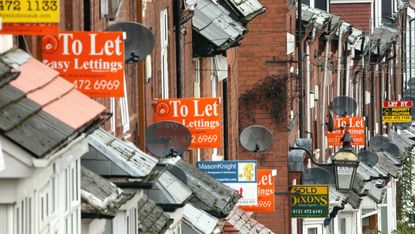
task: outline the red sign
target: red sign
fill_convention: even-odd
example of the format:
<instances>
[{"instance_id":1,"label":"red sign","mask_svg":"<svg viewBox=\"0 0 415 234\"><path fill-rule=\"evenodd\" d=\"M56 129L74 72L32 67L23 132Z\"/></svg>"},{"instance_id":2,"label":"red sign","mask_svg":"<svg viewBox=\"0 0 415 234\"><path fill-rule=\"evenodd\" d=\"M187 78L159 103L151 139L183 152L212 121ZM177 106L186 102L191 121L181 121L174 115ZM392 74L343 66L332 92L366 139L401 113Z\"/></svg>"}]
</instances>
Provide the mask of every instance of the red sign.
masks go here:
<instances>
[{"instance_id":1,"label":"red sign","mask_svg":"<svg viewBox=\"0 0 415 234\"><path fill-rule=\"evenodd\" d=\"M55 23L3 23L2 28L0 31L0 34L24 35L51 35L58 34L59 32L59 24Z\"/></svg>"},{"instance_id":2,"label":"red sign","mask_svg":"<svg viewBox=\"0 0 415 234\"><path fill-rule=\"evenodd\" d=\"M352 145L359 146L365 146L365 134L364 117L344 117L342 118L334 118L334 132L327 132L328 144L330 146L341 146L342 144L341 139L344 135L346 126L348 126L348 130L353 140Z\"/></svg>"},{"instance_id":3,"label":"red sign","mask_svg":"<svg viewBox=\"0 0 415 234\"><path fill-rule=\"evenodd\" d=\"M272 174L273 170L269 169L257 169L257 187L258 201L257 205L251 206L239 206L246 212L275 212L275 178Z\"/></svg>"},{"instance_id":4,"label":"red sign","mask_svg":"<svg viewBox=\"0 0 415 234\"><path fill-rule=\"evenodd\" d=\"M412 101L384 101L383 106L384 108L391 107L412 107Z\"/></svg>"},{"instance_id":5,"label":"red sign","mask_svg":"<svg viewBox=\"0 0 415 234\"><path fill-rule=\"evenodd\" d=\"M181 123L189 129L192 135L192 141L189 148L217 148L221 147L221 127L220 123L221 119L220 102L219 98L183 98L179 99L166 99L156 100L154 115L154 121L163 121L167 120L174 121Z\"/></svg>"},{"instance_id":6,"label":"red sign","mask_svg":"<svg viewBox=\"0 0 415 234\"><path fill-rule=\"evenodd\" d=\"M61 33L55 36L45 36L42 41L43 59L43 63L54 69L59 71L64 78L73 83L82 92L91 97L122 97L124 88L124 42L122 32L68 32L66 33Z\"/></svg>"}]
</instances>

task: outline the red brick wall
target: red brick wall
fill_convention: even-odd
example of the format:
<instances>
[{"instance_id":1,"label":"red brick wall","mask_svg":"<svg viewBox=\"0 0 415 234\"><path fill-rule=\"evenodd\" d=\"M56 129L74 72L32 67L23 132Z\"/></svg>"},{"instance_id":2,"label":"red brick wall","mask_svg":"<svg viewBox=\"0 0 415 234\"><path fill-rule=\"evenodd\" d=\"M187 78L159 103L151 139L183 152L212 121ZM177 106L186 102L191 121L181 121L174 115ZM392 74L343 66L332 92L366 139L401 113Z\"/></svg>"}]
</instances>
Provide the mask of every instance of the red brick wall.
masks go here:
<instances>
[{"instance_id":1,"label":"red brick wall","mask_svg":"<svg viewBox=\"0 0 415 234\"><path fill-rule=\"evenodd\" d=\"M367 32L369 32L370 19L371 15L371 3L335 3L337 4L331 3L330 6L330 14L336 15L341 17L341 19L358 29Z\"/></svg>"},{"instance_id":2,"label":"red brick wall","mask_svg":"<svg viewBox=\"0 0 415 234\"><path fill-rule=\"evenodd\" d=\"M289 74L289 62L268 63L266 62L274 59L278 61L287 61L291 58L287 55L286 35L288 31L294 34L295 26L295 8L291 8L287 11L287 1L278 1L264 0L260 2L267 8L267 12L257 17L248 24L248 32L245 38L241 41L241 45L236 50L235 58L237 62L238 66L230 71L236 75L231 76L230 87L237 87L237 90L230 90L235 105L239 106L239 113L245 108L252 109L255 114L255 121L249 120L246 116L238 115L238 113L232 113L232 125L230 129L237 128L239 133L246 127L253 124L260 124L270 129L273 134L274 140L272 147L267 150L262 161L258 160L258 168L271 168L279 170L276 179L276 213L257 213L252 217L272 230L276 233L290 233L290 213L288 191L288 152L289 140L294 140L295 129L290 132L287 128L289 119L278 121L274 120L267 112L259 102L256 106L244 106L236 100L240 95L261 83L264 78L270 75L285 76ZM231 148L237 148L237 156L238 160L255 159L262 154L245 151L235 139ZM288 102L287 109L280 110L286 113L287 118L289 114ZM287 88L291 87L287 83Z\"/></svg>"}]
</instances>

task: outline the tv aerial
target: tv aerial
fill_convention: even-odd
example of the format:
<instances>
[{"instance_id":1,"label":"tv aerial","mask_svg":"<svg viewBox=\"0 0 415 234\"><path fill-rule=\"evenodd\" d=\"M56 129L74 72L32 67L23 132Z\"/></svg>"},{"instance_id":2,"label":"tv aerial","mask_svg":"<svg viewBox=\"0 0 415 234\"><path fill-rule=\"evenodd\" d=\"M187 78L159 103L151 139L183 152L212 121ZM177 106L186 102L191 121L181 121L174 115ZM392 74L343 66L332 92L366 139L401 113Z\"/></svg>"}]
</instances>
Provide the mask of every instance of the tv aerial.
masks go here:
<instances>
[{"instance_id":1,"label":"tv aerial","mask_svg":"<svg viewBox=\"0 0 415 234\"><path fill-rule=\"evenodd\" d=\"M369 144L369 150L373 151L374 152L384 151L389 147L390 143L389 139L387 137L379 135L377 135L370 139Z\"/></svg>"},{"instance_id":2,"label":"tv aerial","mask_svg":"<svg viewBox=\"0 0 415 234\"><path fill-rule=\"evenodd\" d=\"M342 117L344 117L350 115L354 113L357 107L357 103L356 102L353 98L346 96L338 96L334 98L333 99L330 103L330 109L336 114Z\"/></svg>"},{"instance_id":3,"label":"tv aerial","mask_svg":"<svg viewBox=\"0 0 415 234\"><path fill-rule=\"evenodd\" d=\"M130 64L130 62L134 63L144 59L148 55L150 54L154 47L155 43L155 38L152 32L146 27L141 24L134 22L118 22L106 27L105 31L126 32L126 39L124 43L125 47L125 62Z\"/></svg>"},{"instance_id":4,"label":"tv aerial","mask_svg":"<svg viewBox=\"0 0 415 234\"><path fill-rule=\"evenodd\" d=\"M184 152L188 149L192 139L191 134L188 128L181 124L177 122L171 121L160 121L152 124L146 128L146 146L149 151L156 156L161 158L168 157L182 156Z\"/></svg>"},{"instance_id":5,"label":"tv aerial","mask_svg":"<svg viewBox=\"0 0 415 234\"><path fill-rule=\"evenodd\" d=\"M305 184L330 184L330 174L325 168L319 167L311 167L313 168L308 168L303 172L302 179L302 183Z\"/></svg>"},{"instance_id":6,"label":"tv aerial","mask_svg":"<svg viewBox=\"0 0 415 234\"><path fill-rule=\"evenodd\" d=\"M273 140L271 132L266 128L260 125L252 125L247 127L241 132L240 137L240 142L243 147L247 150L253 152L265 151L267 149L272 145Z\"/></svg>"},{"instance_id":7,"label":"tv aerial","mask_svg":"<svg viewBox=\"0 0 415 234\"><path fill-rule=\"evenodd\" d=\"M378 161L378 155L374 152L366 150L362 150L364 151L360 151L357 156L361 162L363 162L370 167L373 167Z\"/></svg>"}]
</instances>

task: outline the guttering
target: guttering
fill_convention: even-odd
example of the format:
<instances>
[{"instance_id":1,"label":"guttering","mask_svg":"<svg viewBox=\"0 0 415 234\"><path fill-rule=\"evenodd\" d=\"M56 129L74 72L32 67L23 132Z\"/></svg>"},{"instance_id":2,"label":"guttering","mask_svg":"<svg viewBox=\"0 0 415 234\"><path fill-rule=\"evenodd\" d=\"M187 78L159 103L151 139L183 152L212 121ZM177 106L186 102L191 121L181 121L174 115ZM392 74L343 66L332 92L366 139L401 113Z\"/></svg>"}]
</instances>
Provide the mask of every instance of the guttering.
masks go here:
<instances>
[{"instance_id":1,"label":"guttering","mask_svg":"<svg viewBox=\"0 0 415 234\"><path fill-rule=\"evenodd\" d=\"M183 96L183 89L182 68L182 49L181 42L182 44L181 25L181 12L182 2L181 0L178 0L174 1L174 18L175 30L175 34L176 62L176 82L177 94L177 98L182 98Z\"/></svg>"},{"instance_id":2,"label":"guttering","mask_svg":"<svg viewBox=\"0 0 415 234\"><path fill-rule=\"evenodd\" d=\"M310 72L311 74L310 67L310 57L309 59L310 54L310 50L309 41L306 41L305 59L306 61L306 87L305 91L306 113L306 138L310 138L311 136L311 124L310 97Z\"/></svg>"},{"instance_id":3,"label":"guttering","mask_svg":"<svg viewBox=\"0 0 415 234\"><path fill-rule=\"evenodd\" d=\"M297 37L297 48L298 74L298 83L300 87L298 87L301 93L300 92L299 99L299 129L299 133L300 137L303 137L304 128L303 119L303 114L302 85L302 64L303 62L302 53L302 6L301 1L297 1L297 26L298 30Z\"/></svg>"},{"instance_id":4,"label":"guttering","mask_svg":"<svg viewBox=\"0 0 415 234\"><path fill-rule=\"evenodd\" d=\"M328 75L328 56L331 38L331 36L327 36L326 41L325 49L324 62L324 70L323 79L322 90L321 111L321 146L320 155L321 153L319 160L321 162L325 161L325 151L326 147L325 142L325 128L326 122L325 124L326 106L326 86Z\"/></svg>"}]
</instances>

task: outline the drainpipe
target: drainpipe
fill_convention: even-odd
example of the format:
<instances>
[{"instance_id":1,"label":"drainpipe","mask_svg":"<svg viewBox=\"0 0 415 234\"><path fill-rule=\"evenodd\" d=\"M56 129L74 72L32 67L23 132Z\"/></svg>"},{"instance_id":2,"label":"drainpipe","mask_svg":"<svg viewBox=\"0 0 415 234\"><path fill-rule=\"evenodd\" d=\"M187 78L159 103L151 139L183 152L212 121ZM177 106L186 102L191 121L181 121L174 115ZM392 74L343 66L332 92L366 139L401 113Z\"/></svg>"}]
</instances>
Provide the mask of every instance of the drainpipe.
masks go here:
<instances>
[{"instance_id":1,"label":"drainpipe","mask_svg":"<svg viewBox=\"0 0 415 234\"><path fill-rule=\"evenodd\" d=\"M337 96L340 96L341 85L341 72L342 56L343 49L342 48L342 42L343 32L341 29L341 27L339 27L339 34L338 49L338 53L337 76Z\"/></svg>"},{"instance_id":2,"label":"drainpipe","mask_svg":"<svg viewBox=\"0 0 415 234\"><path fill-rule=\"evenodd\" d=\"M310 59L309 54L310 56L310 51L309 42L306 42L305 61L306 59L306 88L305 92L306 110L306 137L309 138L311 137L311 124L310 97L310 73L311 75L310 66Z\"/></svg>"},{"instance_id":3,"label":"drainpipe","mask_svg":"<svg viewBox=\"0 0 415 234\"><path fill-rule=\"evenodd\" d=\"M379 106L382 106L383 100L383 85L382 70L382 66L380 52L380 44L379 42L377 50L378 54L378 77L379 95ZM383 112L382 108L379 108L379 134L382 135L383 133L383 129L382 118Z\"/></svg>"},{"instance_id":4,"label":"drainpipe","mask_svg":"<svg viewBox=\"0 0 415 234\"><path fill-rule=\"evenodd\" d=\"M365 124L364 136L365 142L364 147L366 150L367 131L368 127L367 126L367 119L365 107L366 99L366 66L365 68L366 62L366 55L364 52L365 36L363 35L361 47L361 50L363 54L361 58L362 59L361 63L362 67L361 66L362 72L362 115L364 118Z\"/></svg>"},{"instance_id":5,"label":"drainpipe","mask_svg":"<svg viewBox=\"0 0 415 234\"><path fill-rule=\"evenodd\" d=\"M348 96L349 96L349 91L350 77L350 73L348 65L351 63L349 62L350 56L348 52L347 51L349 48L347 40L344 46L344 51L345 51L344 55L348 54L347 55L347 57L343 59L344 65L344 86L343 95Z\"/></svg>"},{"instance_id":6,"label":"drainpipe","mask_svg":"<svg viewBox=\"0 0 415 234\"><path fill-rule=\"evenodd\" d=\"M227 78L223 80L223 92L222 97L223 95L223 115L224 121L223 119L224 125L224 159L225 161L229 159L228 150L228 137L229 131L228 129L229 125L228 106L228 82Z\"/></svg>"},{"instance_id":7,"label":"drainpipe","mask_svg":"<svg viewBox=\"0 0 415 234\"><path fill-rule=\"evenodd\" d=\"M415 18L410 20L409 21L409 79L413 78L412 77L412 33L412 23L415 19ZM407 89L406 84L407 82L404 81L403 83L405 83L405 90ZM402 48L406 48L406 46L404 45L402 45Z\"/></svg>"},{"instance_id":8,"label":"drainpipe","mask_svg":"<svg viewBox=\"0 0 415 234\"><path fill-rule=\"evenodd\" d=\"M374 86L375 82L374 80L375 66L369 57L370 69L370 83L371 87L370 95L371 119L371 136L374 136L375 126L375 112L374 93L375 91ZM371 52L370 50L369 55L371 58Z\"/></svg>"},{"instance_id":9,"label":"drainpipe","mask_svg":"<svg viewBox=\"0 0 415 234\"><path fill-rule=\"evenodd\" d=\"M183 95L183 89L182 68L182 48L181 21L181 16L182 0L176 0L174 4L174 16L175 32L176 46L175 44L176 52L176 75L177 97L182 99Z\"/></svg>"},{"instance_id":10,"label":"drainpipe","mask_svg":"<svg viewBox=\"0 0 415 234\"><path fill-rule=\"evenodd\" d=\"M297 26L298 30L297 39L297 47L298 73L298 83L300 87L298 87L300 91L299 100L299 133L300 137L303 137L304 128L303 117L303 100L302 93L303 95L302 86L302 61L303 63L302 56L302 5L301 0L298 1L297 10Z\"/></svg>"},{"instance_id":11,"label":"drainpipe","mask_svg":"<svg viewBox=\"0 0 415 234\"><path fill-rule=\"evenodd\" d=\"M146 150L145 143L146 131L146 103L145 92L144 73L145 69L144 64L144 60L137 62L137 82L138 80L137 90L138 120L135 121L138 127L139 139L138 145L141 150ZM143 22L142 5L142 0L138 0L136 4L136 20L139 24Z\"/></svg>"},{"instance_id":12,"label":"drainpipe","mask_svg":"<svg viewBox=\"0 0 415 234\"><path fill-rule=\"evenodd\" d=\"M396 42L394 42L393 45L393 52L394 56L393 63L393 76L394 96L394 100L398 100L397 93L398 93L397 86L397 67L397 59L396 46Z\"/></svg>"},{"instance_id":13,"label":"drainpipe","mask_svg":"<svg viewBox=\"0 0 415 234\"><path fill-rule=\"evenodd\" d=\"M386 100L391 100L390 95L391 95L390 90L390 70L390 63L391 65L390 58L390 49L389 47L386 51L386 59L385 57L386 63L386 75L385 86L386 96ZM389 125L387 122L386 127L386 133L388 133ZM382 114L383 116L383 112L382 110ZM380 109L382 109L381 107ZM382 107L382 104L381 105Z\"/></svg>"},{"instance_id":14,"label":"drainpipe","mask_svg":"<svg viewBox=\"0 0 415 234\"><path fill-rule=\"evenodd\" d=\"M323 80L322 91L321 112L321 149L320 153L321 153L319 160L321 162L325 161L325 148L326 150L325 141L325 128L326 122L325 124L326 110L326 86L328 74L328 56L331 37L326 36L326 41L325 50L324 65L324 69Z\"/></svg>"}]
</instances>

